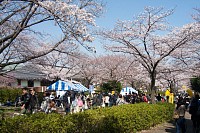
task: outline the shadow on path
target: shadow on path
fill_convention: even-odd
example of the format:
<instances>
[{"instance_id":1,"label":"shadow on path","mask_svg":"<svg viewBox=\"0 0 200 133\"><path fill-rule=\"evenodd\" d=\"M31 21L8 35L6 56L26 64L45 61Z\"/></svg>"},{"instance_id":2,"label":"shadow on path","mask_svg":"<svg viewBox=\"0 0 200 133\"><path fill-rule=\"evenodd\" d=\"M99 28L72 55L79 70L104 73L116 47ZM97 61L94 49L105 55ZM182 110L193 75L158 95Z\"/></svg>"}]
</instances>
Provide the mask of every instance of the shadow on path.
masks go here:
<instances>
[{"instance_id":1,"label":"shadow on path","mask_svg":"<svg viewBox=\"0 0 200 133\"><path fill-rule=\"evenodd\" d=\"M176 133L176 128L175 121L173 120L171 121L161 124L158 125L158 126L151 128L153 129L147 130L145 130L137 133ZM186 133L194 133L193 128L192 122L191 120L191 116L187 111L185 115L186 123Z\"/></svg>"},{"instance_id":2,"label":"shadow on path","mask_svg":"<svg viewBox=\"0 0 200 133\"><path fill-rule=\"evenodd\" d=\"M167 125L169 125L163 128L165 128L165 132L172 133L176 133L176 128L175 121L170 121L170 123L169 121Z\"/></svg>"},{"instance_id":3,"label":"shadow on path","mask_svg":"<svg viewBox=\"0 0 200 133\"><path fill-rule=\"evenodd\" d=\"M193 126L191 119L187 119L186 117L186 133L194 133Z\"/></svg>"},{"instance_id":4,"label":"shadow on path","mask_svg":"<svg viewBox=\"0 0 200 133\"><path fill-rule=\"evenodd\" d=\"M169 125L173 125L173 127L170 126L166 127L168 126L164 127L165 128L165 132L170 133L176 133L176 128L175 121L171 121L170 120ZM186 124L185 127L186 125L186 133L194 133L193 128L193 127L191 119L186 118L186 122L185 120Z\"/></svg>"}]
</instances>

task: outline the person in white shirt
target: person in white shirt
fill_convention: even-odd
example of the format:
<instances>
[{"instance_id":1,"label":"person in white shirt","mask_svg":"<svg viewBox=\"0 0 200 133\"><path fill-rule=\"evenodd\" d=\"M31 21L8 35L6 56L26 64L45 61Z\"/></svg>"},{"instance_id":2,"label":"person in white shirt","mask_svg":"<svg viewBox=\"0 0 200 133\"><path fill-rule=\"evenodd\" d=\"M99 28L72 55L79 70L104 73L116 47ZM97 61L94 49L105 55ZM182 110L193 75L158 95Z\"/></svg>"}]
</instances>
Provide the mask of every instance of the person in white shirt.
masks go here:
<instances>
[{"instance_id":1,"label":"person in white shirt","mask_svg":"<svg viewBox=\"0 0 200 133\"><path fill-rule=\"evenodd\" d=\"M109 98L110 98L107 94L105 97L105 107L108 107L109 103Z\"/></svg>"},{"instance_id":2,"label":"person in white shirt","mask_svg":"<svg viewBox=\"0 0 200 133\"><path fill-rule=\"evenodd\" d=\"M49 100L51 100L55 99L54 92L51 92L51 94L49 98L51 99Z\"/></svg>"}]
</instances>

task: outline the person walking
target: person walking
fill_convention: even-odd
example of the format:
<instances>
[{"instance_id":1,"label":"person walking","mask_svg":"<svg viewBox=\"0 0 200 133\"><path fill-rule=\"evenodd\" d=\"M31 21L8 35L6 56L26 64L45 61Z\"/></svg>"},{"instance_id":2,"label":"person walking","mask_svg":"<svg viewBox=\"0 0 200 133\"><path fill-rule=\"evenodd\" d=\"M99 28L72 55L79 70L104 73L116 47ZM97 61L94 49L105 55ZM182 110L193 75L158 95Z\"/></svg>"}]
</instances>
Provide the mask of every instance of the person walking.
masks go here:
<instances>
[{"instance_id":1,"label":"person walking","mask_svg":"<svg viewBox=\"0 0 200 133\"><path fill-rule=\"evenodd\" d=\"M181 133L182 130L182 133L185 133L186 131L186 130L185 126L186 128L185 123L185 113L186 109L185 104L183 101L184 100L180 100L177 104L176 110L178 114L179 118L178 116L178 119L176 119L176 133Z\"/></svg>"},{"instance_id":2,"label":"person walking","mask_svg":"<svg viewBox=\"0 0 200 133\"><path fill-rule=\"evenodd\" d=\"M29 107L31 115L32 113L36 113L39 106L38 98L34 88L29 90L30 94L30 103Z\"/></svg>"},{"instance_id":3,"label":"person walking","mask_svg":"<svg viewBox=\"0 0 200 133\"><path fill-rule=\"evenodd\" d=\"M28 113L29 109L28 111L29 108L30 102L30 94L28 93L28 89L29 88L26 87L22 88L21 104L21 114L25 114Z\"/></svg>"},{"instance_id":4,"label":"person walking","mask_svg":"<svg viewBox=\"0 0 200 133\"><path fill-rule=\"evenodd\" d=\"M108 93L107 95L106 93L105 99L104 103L105 101L105 107L108 107L110 98Z\"/></svg>"},{"instance_id":5,"label":"person walking","mask_svg":"<svg viewBox=\"0 0 200 133\"><path fill-rule=\"evenodd\" d=\"M70 97L71 93L70 92L66 92L63 97L63 102L65 109L66 114L69 114L71 110L71 104Z\"/></svg>"},{"instance_id":6,"label":"person walking","mask_svg":"<svg viewBox=\"0 0 200 133\"><path fill-rule=\"evenodd\" d=\"M54 101L50 99L50 92L46 91L44 94L44 98L42 103L41 106L42 111L43 111L48 114L49 113L51 113L51 109L54 103Z\"/></svg>"}]
</instances>

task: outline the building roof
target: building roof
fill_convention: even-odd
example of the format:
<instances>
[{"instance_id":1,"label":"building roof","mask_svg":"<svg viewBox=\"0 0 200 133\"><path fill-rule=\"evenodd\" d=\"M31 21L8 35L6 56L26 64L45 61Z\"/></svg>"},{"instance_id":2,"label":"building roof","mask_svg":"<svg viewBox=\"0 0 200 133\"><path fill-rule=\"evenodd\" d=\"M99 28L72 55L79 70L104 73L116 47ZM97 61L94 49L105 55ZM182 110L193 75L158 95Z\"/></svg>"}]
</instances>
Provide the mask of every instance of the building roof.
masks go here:
<instances>
[{"instance_id":1,"label":"building roof","mask_svg":"<svg viewBox=\"0 0 200 133\"><path fill-rule=\"evenodd\" d=\"M12 71L7 74L8 75L17 79L33 80L40 80L47 79L48 77L48 75L43 72L39 69L31 65L27 66L24 66L15 70Z\"/></svg>"}]
</instances>

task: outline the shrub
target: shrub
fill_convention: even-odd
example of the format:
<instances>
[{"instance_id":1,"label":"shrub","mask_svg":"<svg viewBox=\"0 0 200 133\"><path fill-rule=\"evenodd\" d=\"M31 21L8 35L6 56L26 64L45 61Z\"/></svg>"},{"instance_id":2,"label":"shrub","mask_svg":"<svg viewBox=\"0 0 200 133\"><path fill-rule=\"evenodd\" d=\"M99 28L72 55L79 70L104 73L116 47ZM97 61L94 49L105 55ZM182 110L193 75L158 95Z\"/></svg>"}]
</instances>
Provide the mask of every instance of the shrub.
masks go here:
<instances>
[{"instance_id":1,"label":"shrub","mask_svg":"<svg viewBox=\"0 0 200 133\"><path fill-rule=\"evenodd\" d=\"M21 132L40 133L54 132L65 133L81 133L85 132L90 133L100 133L104 132L109 133L115 133L115 132L119 133L123 132L127 133L139 131L144 129L148 129L151 127L163 122L164 121L171 120L174 108L173 104L166 103L162 104L153 104L142 103L138 104L130 104L111 107L107 108L103 108L92 110L88 110L84 112L73 114L66 115L56 114L51 114L39 113L28 116L27 115L21 116L17 116L13 118L7 118L0 121L1 125L0 132L9 133Z\"/></svg>"},{"instance_id":2,"label":"shrub","mask_svg":"<svg viewBox=\"0 0 200 133\"><path fill-rule=\"evenodd\" d=\"M21 89L17 88L5 87L0 87L0 102L3 103L4 103L8 100L11 100L9 101L14 102L17 96L21 95L22 92Z\"/></svg>"}]
</instances>

